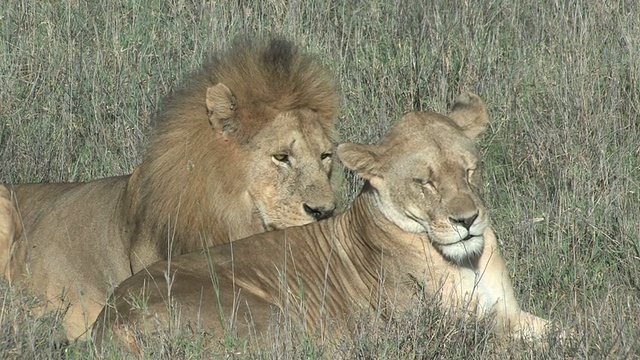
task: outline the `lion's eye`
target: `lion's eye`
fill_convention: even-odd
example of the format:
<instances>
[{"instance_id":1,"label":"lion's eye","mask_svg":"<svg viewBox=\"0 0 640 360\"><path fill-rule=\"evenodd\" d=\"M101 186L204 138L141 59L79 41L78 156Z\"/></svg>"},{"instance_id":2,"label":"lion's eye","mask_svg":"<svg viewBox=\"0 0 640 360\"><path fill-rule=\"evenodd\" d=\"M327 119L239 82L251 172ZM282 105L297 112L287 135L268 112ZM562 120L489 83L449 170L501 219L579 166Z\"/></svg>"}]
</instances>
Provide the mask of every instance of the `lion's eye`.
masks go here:
<instances>
[{"instance_id":1,"label":"lion's eye","mask_svg":"<svg viewBox=\"0 0 640 360\"><path fill-rule=\"evenodd\" d=\"M275 161L288 164L290 162L289 159L289 155L285 154L276 154L271 157L275 160Z\"/></svg>"},{"instance_id":2,"label":"lion's eye","mask_svg":"<svg viewBox=\"0 0 640 360\"><path fill-rule=\"evenodd\" d=\"M321 160L330 159L331 159L333 155L334 154L326 152L328 153L323 153L321 156Z\"/></svg>"}]
</instances>

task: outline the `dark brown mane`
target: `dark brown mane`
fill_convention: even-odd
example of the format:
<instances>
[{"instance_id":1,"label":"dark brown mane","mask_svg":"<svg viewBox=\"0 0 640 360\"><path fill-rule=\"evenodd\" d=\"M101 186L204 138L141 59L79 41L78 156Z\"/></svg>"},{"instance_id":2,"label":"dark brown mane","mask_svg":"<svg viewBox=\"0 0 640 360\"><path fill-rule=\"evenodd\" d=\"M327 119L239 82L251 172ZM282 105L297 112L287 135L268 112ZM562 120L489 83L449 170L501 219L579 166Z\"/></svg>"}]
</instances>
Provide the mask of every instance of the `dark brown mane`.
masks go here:
<instances>
[{"instance_id":1,"label":"dark brown mane","mask_svg":"<svg viewBox=\"0 0 640 360\"><path fill-rule=\"evenodd\" d=\"M220 83L225 84L233 93L237 99L238 123L238 135L242 138L250 138L271 121L270 113L305 108L316 111L328 129L333 129L332 120L339 110L340 96L336 84L325 68L321 66L309 56L300 52L297 46L290 42L282 39L273 39L265 43L247 40L236 40L227 52L213 55L200 69L185 80L184 86L166 99L161 110L155 120L155 139L161 141L163 130L177 126L187 126L186 122L194 123L198 121L201 125L208 126L205 101L206 88ZM193 115L199 115L197 120Z\"/></svg>"}]
</instances>

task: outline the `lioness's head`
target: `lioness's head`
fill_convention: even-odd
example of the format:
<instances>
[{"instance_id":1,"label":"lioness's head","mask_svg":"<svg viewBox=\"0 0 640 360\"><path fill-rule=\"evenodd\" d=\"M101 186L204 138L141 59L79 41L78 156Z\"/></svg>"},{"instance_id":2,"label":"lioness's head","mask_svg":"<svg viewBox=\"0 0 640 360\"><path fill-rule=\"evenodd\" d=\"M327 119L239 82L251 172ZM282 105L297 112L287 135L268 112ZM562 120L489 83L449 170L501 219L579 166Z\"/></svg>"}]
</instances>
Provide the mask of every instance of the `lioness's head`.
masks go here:
<instances>
[{"instance_id":1,"label":"lioness's head","mask_svg":"<svg viewBox=\"0 0 640 360\"><path fill-rule=\"evenodd\" d=\"M236 117L240 116L235 97L231 90L222 83L207 89L207 106L211 124L217 135L236 143L237 147L245 151L247 176L251 179L247 184L246 191L265 230L270 230L304 224L331 216L336 207L333 189L330 182L333 165L333 128L323 124L317 113L311 109L306 108L283 111L270 111L271 122L257 131L252 137L242 140L236 137Z\"/></svg>"},{"instance_id":2,"label":"lioness's head","mask_svg":"<svg viewBox=\"0 0 640 360\"><path fill-rule=\"evenodd\" d=\"M433 244L446 257L457 262L463 261L481 252L483 248L482 234L488 223L485 207L479 195L480 158L475 148L476 139L484 130L488 122L488 115L481 99L476 94L464 93L457 99L450 114L446 116L435 113L413 112L406 114L387 134L379 146L352 144L343 144L338 147L338 155L346 167L355 171L366 180L373 189L378 207L387 218L405 231L415 233L426 233Z\"/></svg>"}]
</instances>

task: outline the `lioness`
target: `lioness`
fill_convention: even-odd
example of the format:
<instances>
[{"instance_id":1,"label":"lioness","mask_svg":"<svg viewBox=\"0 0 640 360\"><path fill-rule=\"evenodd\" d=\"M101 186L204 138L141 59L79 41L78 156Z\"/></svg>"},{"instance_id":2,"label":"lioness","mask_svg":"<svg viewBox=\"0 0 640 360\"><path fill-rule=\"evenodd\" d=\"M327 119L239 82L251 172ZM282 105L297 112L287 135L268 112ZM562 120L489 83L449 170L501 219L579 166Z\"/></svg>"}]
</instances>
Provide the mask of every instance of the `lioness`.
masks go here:
<instances>
[{"instance_id":1,"label":"lioness","mask_svg":"<svg viewBox=\"0 0 640 360\"><path fill-rule=\"evenodd\" d=\"M355 310L373 310L402 309L421 291L440 298L441 306L458 310L471 309L479 316L489 313L495 314L497 332L537 339L545 332L547 321L520 309L479 192L480 158L474 147L476 138L485 128L489 117L479 96L466 92L459 97L448 116L431 113L412 112L404 116L386 135L379 146L342 143L336 151L343 164L367 181L349 211L325 221L252 236L229 245L209 248L207 253L197 252L158 262L123 282L115 291L114 296L99 316L94 326L94 340L99 342L111 332L120 344L137 352L136 329L156 330L168 326L168 305L173 304L182 322L200 326L215 336L223 336L226 329L236 331L242 337L266 330L273 308L289 314L292 323L305 322L309 329L321 329L332 321L342 322ZM132 306L131 297L143 300L144 306Z\"/></svg>"},{"instance_id":2,"label":"lioness","mask_svg":"<svg viewBox=\"0 0 640 360\"><path fill-rule=\"evenodd\" d=\"M8 263L11 252L11 248L16 238L20 237L22 229L22 224L12 200L10 191L4 186L0 184L0 264Z\"/></svg>"},{"instance_id":3,"label":"lioness","mask_svg":"<svg viewBox=\"0 0 640 360\"><path fill-rule=\"evenodd\" d=\"M110 284L117 284L152 262L212 245L225 243L263 231L304 224L330 216L336 207L331 181L333 164L332 157L337 136L332 122L339 108L340 95L336 84L326 69L287 41L275 39L267 42L239 41L227 52L210 60L202 69L187 79L185 86L167 98L157 116L147 152L141 163L131 175L108 178L86 183L12 185L14 207L19 210L24 230L22 236L14 236L16 242L0 250L7 276L13 280L28 280L29 287L49 299L52 306L70 306L65 318L65 329L69 338L76 338L85 332L102 308L109 292Z\"/></svg>"}]
</instances>

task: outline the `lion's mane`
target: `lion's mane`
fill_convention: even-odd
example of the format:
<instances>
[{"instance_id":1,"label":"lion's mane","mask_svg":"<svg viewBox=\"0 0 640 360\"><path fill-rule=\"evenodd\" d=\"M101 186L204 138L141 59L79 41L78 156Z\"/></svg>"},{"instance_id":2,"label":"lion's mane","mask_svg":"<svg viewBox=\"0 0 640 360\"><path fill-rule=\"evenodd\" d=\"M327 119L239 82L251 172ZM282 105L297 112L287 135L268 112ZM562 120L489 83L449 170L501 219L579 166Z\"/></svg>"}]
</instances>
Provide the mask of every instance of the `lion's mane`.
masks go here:
<instances>
[{"instance_id":1,"label":"lion's mane","mask_svg":"<svg viewBox=\"0 0 640 360\"><path fill-rule=\"evenodd\" d=\"M244 39L235 42L228 52L212 58L196 73L184 82L186 86L169 95L157 115L147 152L141 164L133 174L128 186L125 208L134 226L150 229L152 238L160 239L174 236L174 243L180 243L179 252L201 248L204 234L213 238L225 236L220 232L230 223L246 221L247 211L239 200L246 188L246 180L242 146L271 122L277 113L294 109L307 108L316 112L326 133L336 142L337 134L331 122L339 110L340 96L337 85L325 68L297 49L291 42L281 39L259 42ZM219 83L226 85L235 97L233 141L225 141L213 136L205 101L206 89ZM205 220L201 214L208 214Z\"/></svg>"}]
</instances>

